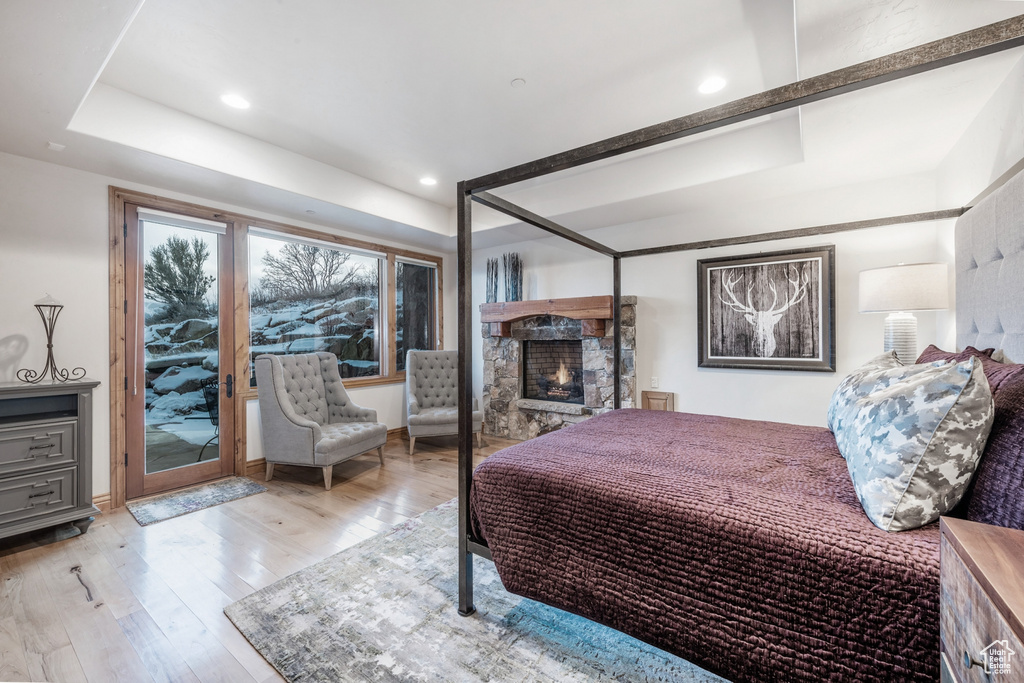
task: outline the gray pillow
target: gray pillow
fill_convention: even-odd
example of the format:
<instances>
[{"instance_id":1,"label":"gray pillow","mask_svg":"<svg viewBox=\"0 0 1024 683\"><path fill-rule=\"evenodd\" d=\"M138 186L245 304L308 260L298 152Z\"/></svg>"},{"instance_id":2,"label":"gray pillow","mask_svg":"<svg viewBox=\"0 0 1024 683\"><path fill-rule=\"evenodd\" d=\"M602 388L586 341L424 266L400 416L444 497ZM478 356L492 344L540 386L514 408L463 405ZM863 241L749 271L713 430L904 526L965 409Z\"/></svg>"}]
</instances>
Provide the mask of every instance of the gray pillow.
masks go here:
<instances>
[{"instance_id":1,"label":"gray pillow","mask_svg":"<svg viewBox=\"0 0 1024 683\"><path fill-rule=\"evenodd\" d=\"M938 362L911 366L881 367L855 372L855 380L843 382L843 396L829 412L839 450L843 454L860 502L871 522L885 531L907 530L926 525L953 508L965 492L986 444L994 414L992 394L980 363L974 357L960 363Z\"/></svg>"}]
</instances>

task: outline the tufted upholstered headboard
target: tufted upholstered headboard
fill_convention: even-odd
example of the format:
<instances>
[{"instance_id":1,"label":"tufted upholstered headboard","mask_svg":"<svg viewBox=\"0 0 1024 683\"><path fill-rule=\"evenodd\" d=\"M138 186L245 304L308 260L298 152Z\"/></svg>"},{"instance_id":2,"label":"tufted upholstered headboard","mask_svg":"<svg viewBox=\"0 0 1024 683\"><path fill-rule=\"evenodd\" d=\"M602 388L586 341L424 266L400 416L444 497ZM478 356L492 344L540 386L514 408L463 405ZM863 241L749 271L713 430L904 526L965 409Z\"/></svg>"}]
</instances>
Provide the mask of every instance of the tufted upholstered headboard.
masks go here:
<instances>
[{"instance_id":1,"label":"tufted upholstered headboard","mask_svg":"<svg viewBox=\"0 0 1024 683\"><path fill-rule=\"evenodd\" d=\"M1009 362L1024 363L1024 172L1021 172L960 217L955 227L956 289L956 336L958 349L962 349L969 345L982 349L992 347L1003 351Z\"/></svg>"}]
</instances>

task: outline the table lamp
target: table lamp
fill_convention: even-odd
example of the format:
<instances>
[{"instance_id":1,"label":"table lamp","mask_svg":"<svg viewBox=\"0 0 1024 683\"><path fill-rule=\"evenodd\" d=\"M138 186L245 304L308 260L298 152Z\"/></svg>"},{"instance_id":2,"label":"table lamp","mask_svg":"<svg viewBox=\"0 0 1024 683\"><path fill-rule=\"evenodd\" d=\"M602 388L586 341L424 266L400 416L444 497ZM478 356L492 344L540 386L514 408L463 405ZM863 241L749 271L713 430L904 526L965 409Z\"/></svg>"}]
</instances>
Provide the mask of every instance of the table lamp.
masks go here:
<instances>
[{"instance_id":1,"label":"table lamp","mask_svg":"<svg viewBox=\"0 0 1024 683\"><path fill-rule=\"evenodd\" d=\"M917 321L912 311L948 309L948 265L944 263L920 263L916 264L904 264L862 271L859 275L859 309L861 313L888 312L884 328L884 351L895 350L900 360L907 364L915 363L917 356Z\"/></svg>"}]
</instances>

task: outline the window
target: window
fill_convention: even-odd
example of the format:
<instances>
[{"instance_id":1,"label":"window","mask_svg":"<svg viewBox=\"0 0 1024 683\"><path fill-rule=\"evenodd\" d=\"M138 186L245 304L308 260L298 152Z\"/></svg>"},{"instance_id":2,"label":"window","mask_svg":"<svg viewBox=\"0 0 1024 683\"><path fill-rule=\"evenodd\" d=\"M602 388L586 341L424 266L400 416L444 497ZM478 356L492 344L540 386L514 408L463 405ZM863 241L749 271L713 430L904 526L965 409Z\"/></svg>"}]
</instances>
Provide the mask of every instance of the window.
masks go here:
<instances>
[{"instance_id":1,"label":"window","mask_svg":"<svg viewBox=\"0 0 1024 683\"><path fill-rule=\"evenodd\" d=\"M254 359L262 353L287 354L327 351L338 356L340 377L357 385L403 381L406 349L435 349L440 335L439 289L441 260L429 256L362 243L344 241L325 234L274 224L273 228L250 225L247 237L248 262L250 387L255 387Z\"/></svg>"},{"instance_id":2,"label":"window","mask_svg":"<svg viewBox=\"0 0 1024 683\"><path fill-rule=\"evenodd\" d=\"M427 350L437 348L436 313L436 265L402 259L396 261L396 367L398 371L405 371L406 352L411 349L416 350Z\"/></svg>"},{"instance_id":3,"label":"window","mask_svg":"<svg viewBox=\"0 0 1024 683\"><path fill-rule=\"evenodd\" d=\"M289 354L327 351L338 356L341 378L377 377L381 375L381 332L382 265L386 262L383 254L360 253L328 243L297 239L288 235L250 228L249 240L250 342L251 361L259 354ZM253 372L250 381L254 387L255 377Z\"/></svg>"}]
</instances>

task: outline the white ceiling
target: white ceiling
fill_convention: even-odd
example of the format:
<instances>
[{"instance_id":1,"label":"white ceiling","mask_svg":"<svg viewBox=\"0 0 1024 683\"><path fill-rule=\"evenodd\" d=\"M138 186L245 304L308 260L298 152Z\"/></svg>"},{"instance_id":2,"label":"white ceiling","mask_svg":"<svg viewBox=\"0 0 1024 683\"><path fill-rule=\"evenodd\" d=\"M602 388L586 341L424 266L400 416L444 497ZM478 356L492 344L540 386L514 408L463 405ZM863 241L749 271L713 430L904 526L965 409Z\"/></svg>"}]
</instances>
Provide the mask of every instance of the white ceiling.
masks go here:
<instances>
[{"instance_id":1,"label":"white ceiling","mask_svg":"<svg viewBox=\"0 0 1024 683\"><path fill-rule=\"evenodd\" d=\"M450 248L456 182L1019 14L1023 5L1005 0L796 0L558 0L385 0L6 0L0 4L0 150L222 202L438 248ZM1020 56L1013 51L679 143L507 189L499 194L581 230L689 213L704 214L713 202L773 202L829 188L932 173ZM711 73L727 77L729 86L715 95L700 95L696 86ZM233 90L254 103L246 112L224 107L219 96ZM923 192L907 192L908 212L943 203ZM503 225L509 220L481 211L479 229ZM440 180L434 188L417 182L425 174ZM62 153L46 149L48 140L68 146ZM511 88L513 78L526 79L524 88Z\"/></svg>"}]
</instances>

